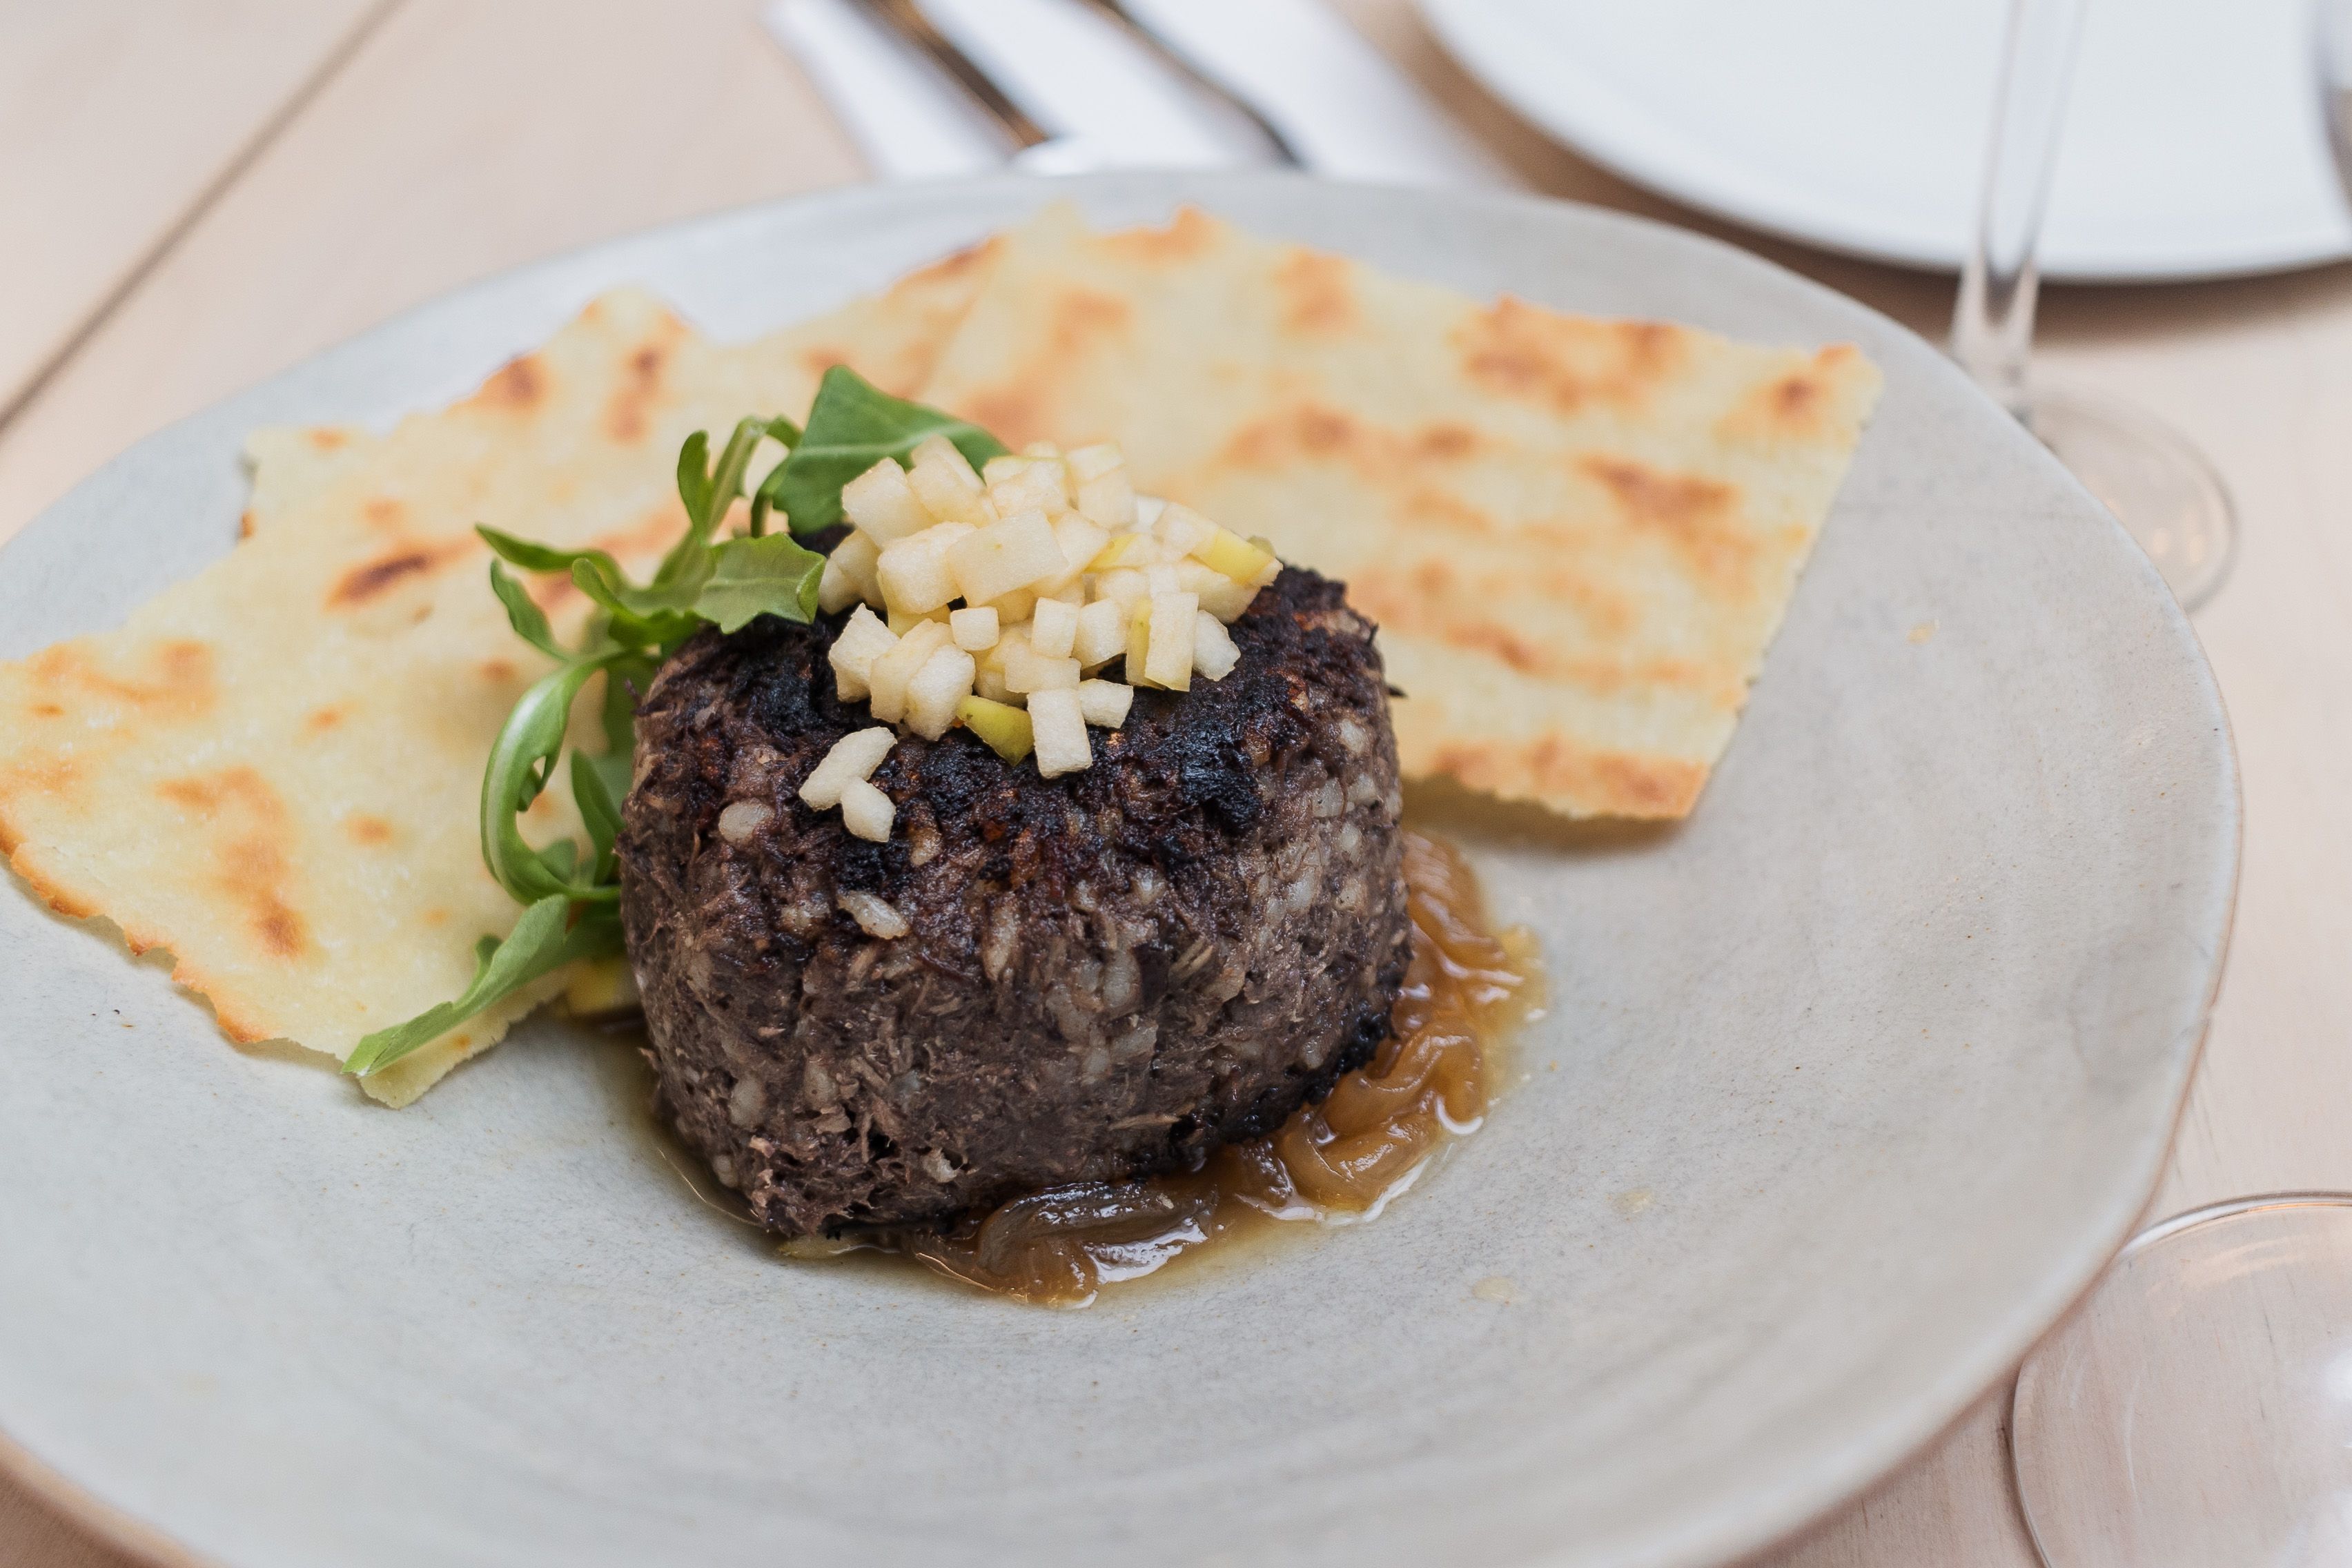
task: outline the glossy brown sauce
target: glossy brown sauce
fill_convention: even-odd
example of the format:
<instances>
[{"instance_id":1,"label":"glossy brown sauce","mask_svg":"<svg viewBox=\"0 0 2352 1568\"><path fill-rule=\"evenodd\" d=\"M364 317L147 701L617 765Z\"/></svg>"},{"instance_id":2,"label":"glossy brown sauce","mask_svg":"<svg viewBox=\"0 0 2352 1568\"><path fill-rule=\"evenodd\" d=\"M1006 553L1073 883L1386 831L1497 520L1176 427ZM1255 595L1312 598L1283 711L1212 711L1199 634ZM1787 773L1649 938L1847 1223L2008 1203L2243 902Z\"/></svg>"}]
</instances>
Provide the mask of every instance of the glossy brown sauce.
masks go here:
<instances>
[{"instance_id":1,"label":"glossy brown sauce","mask_svg":"<svg viewBox=\"0 0 2352 1568\"><path fill-rule=\"evenodd\" d=\"M1271 1136L1219 1150L1200 1171L1120 1183L1081 1183L1029 1194L965 1221L950 1234L903 1233L782 1243L782 1255L799 1260L897 1254L978 1289L1034 1304L1087 1306L1103 1288L1155 1273L1171 1263L1307 1222L1340 1223L1370 1217L1411 1184L1448 1141L1477 1130L1501 1084L1510 1031L1539 1000L1540 973L1535 939L1522 928L1490 932L1474 873L1452 847L1408 828L1402 836L1413 958L1392 1014L1392 1033L1368 1067L1341 1079L1323 1103L1304 1107ZM656 1129L663 1158L710 1205L751 1226L749 1209L671 1135Z\"/></svg>"}]
</instances>

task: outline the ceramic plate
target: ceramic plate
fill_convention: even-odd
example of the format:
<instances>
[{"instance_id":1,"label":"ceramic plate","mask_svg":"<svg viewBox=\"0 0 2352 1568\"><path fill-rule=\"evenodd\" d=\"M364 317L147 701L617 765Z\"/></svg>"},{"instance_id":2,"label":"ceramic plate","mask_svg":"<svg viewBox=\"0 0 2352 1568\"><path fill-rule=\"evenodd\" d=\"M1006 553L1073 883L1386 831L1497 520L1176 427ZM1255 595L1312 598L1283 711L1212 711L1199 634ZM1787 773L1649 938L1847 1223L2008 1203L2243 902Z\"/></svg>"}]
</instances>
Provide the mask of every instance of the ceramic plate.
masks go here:
<instances>
[{"instance_id":1,"label":"ceramic plate","mask_svg":"<svg viewBox=\"0 0 2352 1568\"><path fill-rule=\"evenodd\" d=\"M202 1010L105 937L1 896L0 1431L104 1509L235 1568L684 1561L1673 1564L1717 1562L1796 1527L1898 1463L2016 1363L2123 1239L2153 1184L2196 1053L2229 922L2239 805L2221 709L2189 627L2133 545L2052 460L1926 344L1863 308L1726 247L1622 217L1528 199L1346 188L1269 175L1125 175L849 191L690 224L528 268L425 307L143 443L81 486L0 557L0 656L95 628L233 547L244 432L277 421L388 420L453 397L612 284L642 279L730 337L808 315L1067 193L1106 222L1160 217L1178 200L1462 289L1800 342L1858 340L1886 371L1886 394L1735 742L1693 819L1674 831L1571 834L1531 814L1452 813L1502 916L1539 932L1556 994L1491 1124L1378 1219L1065 1312L1008 1305L890 1267L785 1265L687 1194L652 1152L624 1050L541 1021L398 1114L311 1065L226 1047Z\"/></svg>"},{"instance_id":2,"label":"ceramic plate","mask_svg":"<svg viewBox=\"0 0 2352 1568\"><path fill-rule=\"evenodd\" d=\"M1740 0L1421 0L1424 15L1460 60L1537 124L1626 178L1747 225L1838 250L1916 265L1956 269L1966 252L1978 206L2007 0L1781 0L1769 5ZM2273 270L2352 255L2352 224L2330 163L2311 53L2306 0L2098 0L2089 5L2043 240L2044 273L2079 280L2179 279Z\"/></svg>"}]
</instances>

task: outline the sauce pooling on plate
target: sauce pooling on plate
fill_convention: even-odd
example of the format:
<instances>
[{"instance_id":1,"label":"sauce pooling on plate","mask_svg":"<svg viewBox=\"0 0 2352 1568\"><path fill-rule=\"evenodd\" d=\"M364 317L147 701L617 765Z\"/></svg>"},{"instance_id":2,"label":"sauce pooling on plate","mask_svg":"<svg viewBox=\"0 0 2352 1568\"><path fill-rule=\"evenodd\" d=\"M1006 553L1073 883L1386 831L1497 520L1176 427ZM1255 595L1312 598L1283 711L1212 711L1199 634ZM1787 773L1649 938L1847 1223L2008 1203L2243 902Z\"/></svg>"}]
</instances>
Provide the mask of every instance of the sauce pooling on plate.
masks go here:
<instances>
[{"instance_id":1,"label":"sauce pooling on plate","mask_svg":"<svg viewBox=\"0 0 2352 1568\"><path fill-rule=\"evenodd\" d=\"M1501 1040L1534 1001L1538 973L1533 938L1521 929L1490 934L1475 876L1456 850L1409 829L1402 837L1412 928L1412 964L1391 1014L1393 1031L1369 1067L1342 1078L1324 1101L1304 1107L1271 1136L1223 1148L1199 1171L1128 1182L1075 1184L1016 1198L949 1233L787 1247L796 1257L884 1245L982 1289L1043 1304L1083 1306L1104 1286L1150 1274L1176 1258L1275 1222L1366 1218L1411 1182L1446 1139L1480 1126L1497 1081Z\"/></svg>"}]
</instances>

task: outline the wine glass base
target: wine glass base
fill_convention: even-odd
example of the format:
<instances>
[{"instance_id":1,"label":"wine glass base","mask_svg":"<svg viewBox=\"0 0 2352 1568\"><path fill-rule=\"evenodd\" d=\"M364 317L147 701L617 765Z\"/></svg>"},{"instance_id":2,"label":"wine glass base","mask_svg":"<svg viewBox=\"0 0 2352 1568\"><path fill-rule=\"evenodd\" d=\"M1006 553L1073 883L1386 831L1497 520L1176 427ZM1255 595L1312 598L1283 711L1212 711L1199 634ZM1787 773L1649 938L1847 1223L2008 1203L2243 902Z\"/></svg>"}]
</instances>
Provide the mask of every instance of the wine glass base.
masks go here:
<instances>
[{"instance_id":1,"label":"wine glass base","mask_svg":"<svg viewBox=\"0 0 2352 1568\"><path fill-rule=\"evenodd\" d=\"M2155 563L2184 610L2195 609L2209 598L2230 570L2235 537L2234 510L2220 477L2192 445L2163 424L2126 406L2068 390L2036 393L2028 422L2033 432L2117 519Z\"/></svg>"},{"instance_id":2,"label":"wine glass base","mask_svg":"<svg viewBox=\"0 0 2352 1568\"><path fill-rule=\"evenodd\" d=\"M2078 1311L2038 1348L2021 1371L2012 1400L2011 1452L2020 1499L2035 1543L2049 1568L2208 1568L2220 1563L2298 1568L2352 1563L2352 1194L2288 1194L2235 1200L2160 1223L2133 1239Z\"/></svg>"}]
</instances>

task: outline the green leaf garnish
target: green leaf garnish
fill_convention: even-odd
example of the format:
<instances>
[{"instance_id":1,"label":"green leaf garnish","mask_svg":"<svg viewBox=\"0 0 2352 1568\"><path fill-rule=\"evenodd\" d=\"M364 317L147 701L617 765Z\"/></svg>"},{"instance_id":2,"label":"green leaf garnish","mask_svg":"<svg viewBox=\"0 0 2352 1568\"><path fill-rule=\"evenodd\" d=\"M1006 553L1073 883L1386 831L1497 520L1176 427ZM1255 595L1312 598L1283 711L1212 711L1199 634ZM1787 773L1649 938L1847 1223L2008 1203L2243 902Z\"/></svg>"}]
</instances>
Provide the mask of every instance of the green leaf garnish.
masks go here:
<instances>
[{"instance_id":1,"label":"green leaf garnish","mask_svg":"<svg viewBox=\"0 0 2352 1568\"><path fill-rule=\"evenodd\" d=\"M535 901L524 910L505 940L486 935L477 943L474 978L458 998L437 1005L406 1022L363 1037L345 1062L343 1070L361 1077L374 1073L441 1036L532 981L573 960L618 953L625 948L618 916L608 910L588 910L576 922L569 921L570 900L558 894Z\"/></svg>"},{"instance_id":2,"label":"green leaf garnish","mask_svg":"<svg viewBox=\"0 0 2352 1568\"><path fill-rule=\"evenodd\" d=\"M695 598L691 612L730 634L761 614L774 614L791 621L807 622L814 613L824 557L800 545L789 533L727 541L712 550L713 570Z\"/></svg>"},{"instance_id":3,"label":"green leaf garnish","mask_svg":"<svg viewBox=\"0 0 2352 1568\"><path fill-rule=\"evenodd\" d=\"M373 1073L434 1040L531 981L575 960L622 953L617 847L634 756L634 706L667 657L707 624L732 633L763 614L806 624L814 616L824 559L794 540L840 520L840 487L887 456L902 459L927 437L943 434L977 467L1008 449L978 426L882 393L842 365L824 374L805 430L783 416L741 419L714 459L707 432L688 436L680 451L676 478L688 526L646 584L634 584L610 552L548 547L483 525L476 530L495 553L488 578L516 635L559 663L521 694L493 744L483 779L478 822L485 865L524 910L506 939L486 936L477 944L475 977L460 996L360 1041L343 1066L354 1075ZM605 752L571 752L568 780L589 841L585 847L567 837L536 848L521 836L519 818L549 786L564 755L572 705L598 673L606 677L600 713ZM566 575L596 607L578 648L563 647L546 615L507 568ZM719 540L718 531L744 489L750 458L763 437L790 449L750 496L748 536ZM766 521L781 509L792 533L769 536Z\"/></svg>"},{"instance_id":4,"label":"green leaf garnish","mask_svg":"<svg viewBox=\"0 0 2352 1568\"><path fill-rule=\"evenodd\" d=\"M880 392L845 366L835 365L825 372L802 437L761 489L773 489L772 502L786 513L793 533L805 536L841 521L841 488L886 457L903 460L915 446L933 435L944 436L977 468L1010 449L982 427L938 410Z\"/></svg>"}]
</instances>

